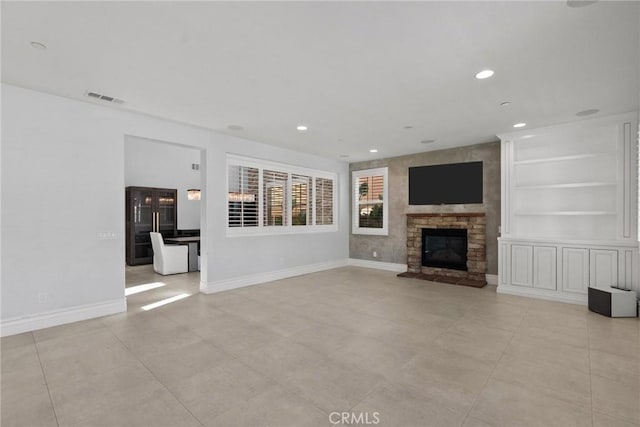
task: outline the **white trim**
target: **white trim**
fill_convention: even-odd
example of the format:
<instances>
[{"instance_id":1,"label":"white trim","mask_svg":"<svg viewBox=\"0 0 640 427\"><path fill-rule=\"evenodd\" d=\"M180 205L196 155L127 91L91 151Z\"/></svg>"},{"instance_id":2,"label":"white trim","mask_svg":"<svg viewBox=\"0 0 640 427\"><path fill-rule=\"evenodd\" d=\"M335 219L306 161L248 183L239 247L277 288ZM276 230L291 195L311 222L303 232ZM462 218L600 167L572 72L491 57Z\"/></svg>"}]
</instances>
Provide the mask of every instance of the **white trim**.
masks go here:
<instances>
[{"instance_id":1,"label":"white trim","mask_svg":"<svg viewBox=\"0 0 640 427\"><path fill-rule=\"evenodd\" d=\"M346 266L350 265L347 259L341 259L339 260L329 261L320 263L300 266L287 269L273 271L237 277L210 282L200 282L200 291L206 294L210 294L243 287L250 286L282 279Z\"/></svg>"},{"instance_id":2,"label":"white trim","mask_svg":"<svg viewBox=\"0 0 640 427\"><path fill-rule=\"evenodd\" d=\"M490 274L486 274L486 281L488 285L498 285L498 275Z\"/></svg>"},{"instance_id":3,"label":"white trim","mask_svg":"<svg viewBox=\"0 0 640 427\"><path fill-rule=\"evenodd\" d=\"M567 294L560 293L553 291L544 292L544 290L533 288L529 288L499 284L496 291L499 293L519 296L546 300L567 303L581 305L587 305L587 295Z\"/></svg>"},{"instance_id":4,"label":"white trim","mask_svg":"<svg viewBox=\"0 0 640 427\"><path fill-rule=\"evenodd\" d=\"M338 231L337 223L332 225L320 225L312 226L308 225L284 226L273 226L251 227L235 227L227 228L227 232L226 237L232 238L250 236L269 236L278 235L301 234L332 232Z\"/></svg>"},{"instance_id":5,"label":"white trim","mask_svg":"<svg viewBox=\"0 0 640 427\"><path fill-rule=\"evenodd\" d=\"M274 169L283 169L284 172L296 174L329 179L334 179L337 173L305 167L295 165L287 163L276 162L230 153L226 153L227 163L229 165L243 166L261 169L265 168Z\"/></svg>"},{"instance_id":6,"label":"white trim","mask_svg":"<svg viewBox=\"0 0 640 427\"><path fill-rule=\"evenodd\" d=\"M559 239L537 238L532 238L524 237L520 238L512 237L503 237L498 237L498 241L504 243L512 243L535 244L539 243L543 244L560 245L568 247L583 247L586 245L590 247L593 246L610 248L612 247L617 248L621 247L630 248L638 248L638 242L633 242L617 240L573 240Z\"/></svg>"},{"instance_id":7,"label":"white trim","mask_svg":"<svg viewBox=\"0 0 640 427\"><path fill-rule=\"evenodd\" d=\"M0 325L0 336L7 336L55 326L109 315L126 311L127 307L126 296L121 299L117 299L98 303L77 306L70 308L55 310L24 317L19 317L3 320Z\"/></svg>"},{"instance_id":8,"label":"white trim","mask_svg":"<svg viewBox=\"0 0 640 427\"><path fill-rule=\"evenodd\" d=\"M407 271L407 265L405 264L393 263L377 261L360 259L349 258L349 265L351 266L369 268L383 270L387 271L398 272L398 273Z\"/></svg>"},{"instance_id":9,"label":"white trim","mask_svg":"<svg viewBox=\"0 0 640 427\"><path fill-rule=\"evenodd\" d=\"M375 235L388 235L389 213L388 175L388 167L380 167L382 168L369 169L352 171L351 177L352 183L351 193L352 203L352 234ZM382 228L368 228L359 226L359 197L358 178L362 177L377 176L383 175L383 194L382 198L383 216L383 224Z\"/></svg>"}]
</instances>

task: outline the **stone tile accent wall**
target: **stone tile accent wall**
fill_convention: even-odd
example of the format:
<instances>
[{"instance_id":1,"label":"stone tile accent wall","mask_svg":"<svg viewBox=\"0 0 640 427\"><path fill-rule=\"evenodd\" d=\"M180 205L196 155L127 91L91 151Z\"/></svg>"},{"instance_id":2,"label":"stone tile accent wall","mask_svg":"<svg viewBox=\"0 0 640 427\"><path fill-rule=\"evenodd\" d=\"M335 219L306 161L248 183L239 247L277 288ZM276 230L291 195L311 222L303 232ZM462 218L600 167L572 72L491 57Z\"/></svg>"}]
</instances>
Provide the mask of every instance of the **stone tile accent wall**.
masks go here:
<instances>
[{"instance_id":1,"label":"stone tile accent wall","mask_svg":"<svg viewBox=\"0 0 640 427\"><path fill-rule=\"evenodd\" d=\"M484 213L425 213L423 214L407 214L407 258L408 272L441 275L483 281L485 280L486 266L486 251L485 244L486 230L486 218ZM422 266L422 228L467 229L467 271L463 271Z\"/></svg>"},{"instance_id":2,"label":"stone tile accent wall","mask_svg":"<svg viewBox=\"0 0 640 427\"><path fill-rule=\"evenodd\" d=\"M402 264L407 261L407 225L406 214L423 213L446 213L451 214L484 212L486 216L486 254L487 274L498 274L498 228L501 222L500 187L500 142L493 142L469 146L418 153L405 156L365 161L350 164L350 171L382 167L388 166L389 170L389 236L351 234L349 240L351 258ZM416 206L408 204L408 168L412 167L465 162L483 161L483 204L430 205ZM372 257L375 250L377 257Z\"/></svg>"}]
</instances>

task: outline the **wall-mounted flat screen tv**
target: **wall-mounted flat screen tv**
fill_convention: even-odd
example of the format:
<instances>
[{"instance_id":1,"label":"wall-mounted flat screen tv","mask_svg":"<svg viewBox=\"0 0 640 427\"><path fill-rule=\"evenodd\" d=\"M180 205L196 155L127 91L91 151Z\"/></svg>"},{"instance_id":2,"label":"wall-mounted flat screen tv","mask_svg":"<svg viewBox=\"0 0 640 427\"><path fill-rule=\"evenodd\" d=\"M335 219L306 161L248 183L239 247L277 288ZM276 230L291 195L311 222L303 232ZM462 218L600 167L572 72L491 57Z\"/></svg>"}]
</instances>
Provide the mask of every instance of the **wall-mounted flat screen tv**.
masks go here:
<instances>
[{"instance_id":1,"label":"wall-mounted flat screen tv","mask_svg":"<svg viewBox=\"0 0 640 427\"><path fill-rule=\"evenodd\" d=\"M409 168L409 205L415 205L466 204L483 203L483 161L473 162L436 165Z\"/></svg>"}]
</instances>

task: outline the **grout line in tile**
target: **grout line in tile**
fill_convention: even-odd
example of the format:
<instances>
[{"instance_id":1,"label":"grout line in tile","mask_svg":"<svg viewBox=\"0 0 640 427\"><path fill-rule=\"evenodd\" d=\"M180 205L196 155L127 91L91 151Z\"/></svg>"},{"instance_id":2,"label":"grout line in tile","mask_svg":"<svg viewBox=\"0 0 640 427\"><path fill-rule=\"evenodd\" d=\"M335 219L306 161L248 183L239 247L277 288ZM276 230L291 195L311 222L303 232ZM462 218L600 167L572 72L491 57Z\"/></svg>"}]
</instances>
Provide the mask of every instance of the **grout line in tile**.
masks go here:
<instances>
[{"instance_id":1,"label":"grout line in tile","mask_svg":"<svg viewBox=\"0 0 640 427\"><path fill-rule=\"evenodd\" d=\"M29 332L33 340L33 342L36 352L45 384L49 398L51 406L57 426L60 426L55 406L52 397L47 378L41 359L40 354L38 347L38 344L33 333L34 332Z\"/></svg>"},{"instance_id":2,"label":"grout line in tile","mask_svg":"<svg viewBox=\"0 0 640 427\"><path fill-rule=\"evenodd\" d=\"M594 406L593 399L592 376L591 349L590 340L590 336L589 323L587 319L586 323L587 333L587 353L588 357L589 377L589 385L590 401L591 423L592 427L595 423Z\"/></svg>"},{"instance_id":3,"label":"grout line in tile","mask_svg":"<svg viewBox=\"0 0 640 427\"><path fill-rule=\"evenodd\" d=\"M127 350L151 375L189 414L203 427L205 426L200 419L193 414L189 408L187 408L185 404L164 384L146 364L122 341L120 339L114 332L110 330L111 333Z\"/></svg>"},{"instance_id":4,"label":"grout line in tile","mask_svg":"<svg viewBox=\"0 0 640 427\"><path fill-rule=\"evenodd\" d=\"M499 358L495 363L484 384L476 395L461 424L462 426L466 422L470 415L470 414L476 406L482 393L486 388L493 375L504 355L508 347L511 343L515 335L515 331L512 331L509 340L502 351ZM525 316L523 315L517 328L519 328Z\"/></svg>"}]
</instances>

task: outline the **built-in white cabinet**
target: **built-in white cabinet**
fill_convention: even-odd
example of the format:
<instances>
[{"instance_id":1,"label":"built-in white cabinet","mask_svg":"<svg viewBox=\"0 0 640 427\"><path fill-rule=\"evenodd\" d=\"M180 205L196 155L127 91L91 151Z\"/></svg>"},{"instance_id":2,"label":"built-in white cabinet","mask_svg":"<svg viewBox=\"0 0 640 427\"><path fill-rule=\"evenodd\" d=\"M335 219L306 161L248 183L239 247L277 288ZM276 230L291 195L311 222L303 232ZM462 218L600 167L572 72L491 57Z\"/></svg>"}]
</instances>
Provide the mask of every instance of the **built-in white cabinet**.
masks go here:
<instances>
[{"instance_id":1,"label":"built-in white cabinet","mask_svg":"<svg viewBox=\"0 0 640 427\"><path fill-rule=\"evenodd\" d=\"M566 244L552 241L537 241L533 242L520 239L515 240L500 238L499 251L499 287L500 292L539 297L567 302L580 303L586 302L588 287L607 287L614 285L624 288L633 289L631 279L637 276L637 268L638 248L630 246L622 247Z\"/></svg>"},{"instance_id":2,"label":"built-in white cabinet","mask_svg":"<svg viewBox=\"0 0 640 427\"><path fill-rule=\"evenodd\" d=\"M498 292L508 293L585 304L588 286L605 287L615 285L640 292L638 268L637 148L638 112L584 120L568 124L516 132L499 136L501 140L501 234L499 240L499 270Z\"/></svg>"}]
</instances>

